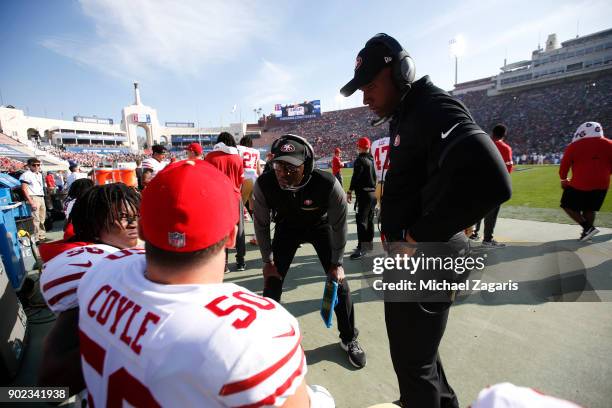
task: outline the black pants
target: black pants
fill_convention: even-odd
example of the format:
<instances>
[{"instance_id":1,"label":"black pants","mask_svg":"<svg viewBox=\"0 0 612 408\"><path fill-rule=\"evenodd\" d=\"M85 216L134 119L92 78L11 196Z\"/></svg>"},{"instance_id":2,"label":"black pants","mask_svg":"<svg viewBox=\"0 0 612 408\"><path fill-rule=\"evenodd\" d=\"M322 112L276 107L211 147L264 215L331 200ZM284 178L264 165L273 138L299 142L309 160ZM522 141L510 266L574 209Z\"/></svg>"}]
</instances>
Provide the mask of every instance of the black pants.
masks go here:
<instances>
[{"instance_id":1,"label":"black pants","mask_svg":"<svg viewBox=\"0 0 612 408\"><path fill-rule=\"evenodd\" d=\"M402 404L409 407L436 408L459 407L457 398L446 378L438 352L438 347L444 333L448 317L449 309L436 313L429 313L422 310L418 302L385 302L385 319L392 361L399 385Z\"/></svg>"},{"instance_id":2,"label":"black pants","mask_svg":"<svg viewBox=\"0 0 612 408\"><path fill-rule=\"evenodd\" d=\"M299 245L303 243L311 243L314 248L326 274L327 274L331 265L331 227L326 223L318 226L305 229L296 229L280 223L276 225L272 246L274 262L280 275L285 278ZM335 310L341 340L346 343L356 339L358 334L354 321L354 308L351 300L349 286L346 278L338 287L338 303ZM265 282L263 295L279 302L281 297L283 281L276 278L270 278Z\"/></svg>"},{"instance_id":3,"label":"black pants","mask_svg":"<svg viewBox=\"0 0 612 408\"><path fill-rule=\"evenodd\" d=\"M344 188L343 185L343 181L341 172L339 171L338 173L333 176L339 181L340 185Z\"/></svg>"},{"instance_id":4,"label":"black pants","mask_svg":"<svg viewBox=\"0 0 612 408\"><path fill-rule=\"evenodd\" d=\"M392 299L385 294L385 319L392 361L398 380L402 402L404 406L424 408L459 408L457 397L446 378L438 352L438 348L445 331L450 307L453 301L450 292L441 292L439 302L418 301L425 298L412 297L409 291L408 296ZM465 257L470 255L469 239L460 231L446 243L433 243L420 245L415 256L434 257L444 259L448 257ZM418 284L418 280L431 279L449 280L459 282L468 278L470 271L466 271L460 276L451 271L434 270L430 271L418 269L412 277L404 276L404 271L396 272L392 271L385 275L385 280L391 281L401 278L413 279ZM388 256L394 256L393 250Z\"/></svg>"},{"instance_id":5,"label":"black pants","mask_svg":"<svg viewBox=\"0 0 612 408\"><path fill-rule=\"evenodd\" d=\"M235 247L236 251L236 263L244 263L244 260L246 252L245 234L244 221L244 214L243 216L244 206L241 198L240 200L239 205L239 221L237 225L238 229L236 239L236 243ZM228 260L228 251L226 248L226 265Z\"/></svg>"},{"instance_id":6,"label":"black pants","mask_svg":"<svg viewBox=\"0 0 612 408\"><path fill-rule=\"evenodd\" d=\"M491 241L493 238L493 233L495 228L498 215L500 210L500 206L498 206L493 209L485 216L484 221L484 234L483 241ZM479 220L476 225L474 232L478 233L480 229L481 223L482 220Z\"/></svg>"},{"instance_id":7,"label":"black pants","mask_svg":"<svg viewBox=\"0 0 612 408\"><path fill-rule=\"evenodd\" d=\"M374 191L368 191L358 190L356 193L357 211L356 218L358 242L358 247L362 249L362 243L372 243L374 236L374 225L373 221L374 217L374 211L376 204L376 197Z\"/></svg>"}]
</instances>

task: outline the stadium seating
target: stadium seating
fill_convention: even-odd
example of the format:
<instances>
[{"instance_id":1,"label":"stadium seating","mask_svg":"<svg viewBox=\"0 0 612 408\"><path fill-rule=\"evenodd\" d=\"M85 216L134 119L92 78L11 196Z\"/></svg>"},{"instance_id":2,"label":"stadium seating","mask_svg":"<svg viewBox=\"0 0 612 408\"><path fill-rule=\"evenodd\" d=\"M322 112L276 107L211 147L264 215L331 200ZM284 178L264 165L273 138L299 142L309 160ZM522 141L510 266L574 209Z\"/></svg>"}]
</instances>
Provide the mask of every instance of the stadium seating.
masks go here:
<instances>
[{"instance_id":1,"label":"stadium seating","mask_svg":"<svg viewBox=\"0 0 612 408\"><path fill-rule=\"evenodd\" d=\"M522 163L557 163L576 129L582 123L588 121L599 121L608 135L612 132L612 73L609 71L592 77L584 77L552 84L548 83L494 96L487 96L486 91L474 91L458 96L467 106L477 122L485 131L489 132L496 123L504 123L508 128L508 143L512 146L515 157ZM317 158L332 156L335 147L341 147L343 160L352 160L356 154L355 142L360 136L368 136L372 141L388 134L388 124L375 128L370 125L370 120L375 116L366 107L324 112L321 118L281 123L277 121L264 127L262 138L254 141L256 147L269 146L273 140L286 133L294 133L305 137L313 144Z\"/></svg>"}]
</instances>

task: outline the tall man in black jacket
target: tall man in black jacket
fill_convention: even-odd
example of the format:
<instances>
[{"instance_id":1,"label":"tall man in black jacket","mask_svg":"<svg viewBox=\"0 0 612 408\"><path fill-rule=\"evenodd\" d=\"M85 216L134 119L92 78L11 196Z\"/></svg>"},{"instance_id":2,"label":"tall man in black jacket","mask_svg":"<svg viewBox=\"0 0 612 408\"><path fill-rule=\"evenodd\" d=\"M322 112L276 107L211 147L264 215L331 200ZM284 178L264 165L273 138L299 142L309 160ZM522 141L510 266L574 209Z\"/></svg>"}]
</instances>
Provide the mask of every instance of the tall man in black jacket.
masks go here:
<instances>
[{"instance_id":1,"label":"tall man in black jacket","mask_svg":"<svg viewBox=\"0 0 612 408\"><path fill-rule=\"evenodd\" d=\"M373 158L370 152L371 141L366 137L362 137L358 139L357 146L359 154L354 162L353 173L347 197L348 204L352 202L352 191L355 191L357 204L357 210L356 219L357 227L358 245L354 252L350 257L352 259L359 259L372 249L372 244L374 236L374 209L376 205L376 198L375 194L376 184L376 176Z\"/></svg>"},{"instance_id":2,"label":"tall man in black jacket","mask_svg":"<svg viewBox=\"0 0 612 408\"><path fill-rule=\"evenodd\" d=\"M357 339L358 331L355 325L354 309L350 295L350 289L344 274L342 262L346 241L346 220L347 206L344 191L332 173L314 169L314 152L305 139L295 135L285 135L273 143L271 150L275 157L271 160L273 171L265 172L257 178L253 192L253 217L255 231L263 262L264 287L263 295L280 302L283 282L298 248L303 243L312 243L327 277L338 282L338 303L334 309L340 334L340 346L347 352L350 363L359 368L365 367L366 356ZM273 240L271 238L270 224L273 220L276 224Z\"/></svg>"},{"instance_id":3,"label":"tall man in black jacket","mask_svg":"<svg viewBox=\"0 0 612 408\"><path fill-rule=\"evenodd\" d=\"M343 95L349 96L358 89L363 92L363 101L380 119L371 123L376 126L389 120L390 150L381 211L381 230L389 244L390 254L445 257L469 256L469 241L462 231L511 196L510 179L500 156L491 140L474 122L468 110L462 103L431 83L427 76L415 81L414 61L396 40L385 34L378 34L368 41L357 57L353 79L340 90ZM438 354L438 347L444 333L453 294L448 292L442 301L428 302L426 298L391 297L385 292L385 317L392 361L398 378L402 405L419 407L459 407L456 395L447 381ZM410 278L406 271L396 270L385 274L385 279ZM435 271L418 270L414 275L421 279L436 278Z\"/></svg>"}]
</instances>

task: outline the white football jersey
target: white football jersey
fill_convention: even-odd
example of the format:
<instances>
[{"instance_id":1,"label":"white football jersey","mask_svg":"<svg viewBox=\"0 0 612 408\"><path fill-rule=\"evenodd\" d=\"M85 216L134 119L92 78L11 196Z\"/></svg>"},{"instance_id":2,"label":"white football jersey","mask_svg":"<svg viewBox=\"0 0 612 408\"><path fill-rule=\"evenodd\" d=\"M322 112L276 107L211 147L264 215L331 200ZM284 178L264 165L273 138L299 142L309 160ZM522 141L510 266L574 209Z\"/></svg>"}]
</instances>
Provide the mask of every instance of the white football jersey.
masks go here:
<instances>
[{"instance_id":1,"label":"white football jersey","mask_svg":"<svg viewBox=\"0 0 612 408\"><path fill-rule=\"evenodd\" d=\"M57 314L70 309L78 307L77 294L77 290L81 278L85 273L89 272L96 263L107 255L118 250L117 248L107 245L101 244L93 244L69 249L61 253L45 263L40 278L40 288L43 296L50 310Z\"/></svg>"},{"instance_id":2,"label":"white football jersey","mask_svg":"<svg viewBox=\"0 0 612 408\"><path fill-rule=\"evenodd\" d=\"M389 137L384 137L379 139L372 142L371 147L371 152L374 158L375 168L377 180L378 182L383 181L383 176L386 175L389 165L390 164L386 161L389 150Z\"/></svg>"},{"instance_id":3,"label":"white football jersey","mask_svg":"<svg viewBox=\"0 0 612 408\"><path fill-rule=\"evenodd\" d=\"M260 153L258 149L251 148L244 146L237 146L239 152L243 160L243 165L245 174L245 178L248 178L253 180L257 178L257 169L260 159Z\"/></svg>"},{"instance_id":4,"label":"white football jersey","mask_svg":"<svg viewBox=\"0 0 612 408\"><path fill-rule=\"evenodd\" d=\"M307 369L297 320L279 304L232 283L167 285L155 283L145 277L146 262L143 250L120 250L108 256L94 267L101 272L86 274L78 290L80 313L79 320L80 342L83 371L89 395L96 407L129 405L133 406L196 407L281 406L303 381ZM100 273L107 269L113 273Z\"/></svg>"}]
</instances>

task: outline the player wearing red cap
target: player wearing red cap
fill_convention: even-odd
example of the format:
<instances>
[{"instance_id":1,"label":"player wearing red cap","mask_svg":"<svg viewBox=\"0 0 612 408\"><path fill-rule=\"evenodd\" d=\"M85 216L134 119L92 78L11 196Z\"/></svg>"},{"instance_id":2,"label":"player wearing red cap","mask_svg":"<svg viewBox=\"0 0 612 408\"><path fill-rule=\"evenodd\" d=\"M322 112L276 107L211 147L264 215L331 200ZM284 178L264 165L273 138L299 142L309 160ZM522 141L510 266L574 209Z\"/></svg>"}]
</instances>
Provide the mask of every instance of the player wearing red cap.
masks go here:
<instances>
[{"instance_id":1,"label":"player wearing red cap","mask_svg":"<svg viewBox=\"0 0 612 408\"><path fill-rule=\"evenodd\" d=\"M355 260L363 257L367 252L371 250L374 236L374 209L376 205L376 198L375 194L376 184L376 175L373 157L370 153L371 141L366 137L360 137L357 142L358 156L354 162L353 168L354 168L349 189L347 193L347 199L348 203L352 203L352 191L356 192L357 212L356 217L358 241L357 247L350 258Z\"/></svg>"},{"instance_id":2,"label":"player wearing red cap","mask_svg":"<svg viewBox=\"0 0 612 408\"><path fill-rule=\"evenodd\" d=\"M341 170L344 166L344 164L341 160L341 149L337 146L334 151L334 155L332 159L331 165L332 169L332 174L337 178L340 183L341 186L343 186L343 182L342 177Z\"/></svg>"},{"instance_id":3,"label":"player wearing red cap","mask_svg":"<svg viewBox=\"0 0 612 408\"><path fill-rule=\"evenodd\" d=\"M194 160L203 159L202 155L203 151L202 146L198 143L194 143L196 142L190 144L186 147L187 159L192 160Z\"/></svg>"},{"instance_id":4,"label":"player wearing red cap","mask_svg":"<svg viewBox=\"0 0 612 408\"><path fill-rule=\"evenodd\" d=\"M71 239L41 245L40 251L45 263L40 279L41 292L48 306L57 315L57 320L45 340L43 355L39 376L39 385L50 386L70 386L71 395L82 390L85 386L81 370L77 324L78 320L77 289L83 276L91 272L93 266L105 256L118 250L135 246L138 238L137 228L140 197L134 190L120 183L94 186L77 200L71 212L71 218L75 234ZM71 188L82 180L77 180Z\"/></svg>"},{"instance_id":5,"label":"player wearing red cap","mask_svg":"<svg viewBox=\"0 0 612 408\"><path fill-rule=\"evenodd\" d=\"M90 273L83 279L78 292L80 309L79 322L83 371L92 406L120 406L125 403L135 406L203 406L207 407L266 406L309 407L309 399L315 407L317 397L308 390L304 379L307 370L298 322L279 304L232 283L223 283L225 258L223 249L234 246L239 203L234 198L234 187L228 178L207 162L185 160L170 165L160 172L143 192L139 230L146 250L128 249L109 255L96 266L94 270L114 273Z\"/></svg>"}]
</instances>

